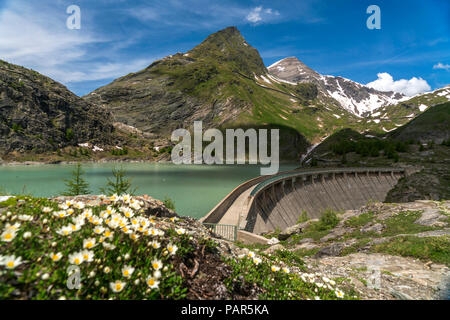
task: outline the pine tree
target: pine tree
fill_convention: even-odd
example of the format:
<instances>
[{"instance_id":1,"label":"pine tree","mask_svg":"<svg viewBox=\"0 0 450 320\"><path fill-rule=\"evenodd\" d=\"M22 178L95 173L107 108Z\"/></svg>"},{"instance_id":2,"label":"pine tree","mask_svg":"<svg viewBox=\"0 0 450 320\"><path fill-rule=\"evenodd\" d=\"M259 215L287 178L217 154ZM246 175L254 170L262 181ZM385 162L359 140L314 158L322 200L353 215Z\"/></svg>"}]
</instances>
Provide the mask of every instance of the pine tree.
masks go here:
<instances>
[{"instance_id":1,"label":"pine tree","mask_svg":"<svg viewBox=\"0 0 450 320\"><path fill-rule=\"evenodd\" d=\"M123 168L119 169L113 168L112 172L115 179L115 181L108 178L107 187L100 189L102 193L109 195L118 194L116 195L127 194L133 194L136 192L137 188L132 189L131 184L131 180L126 178L126 172Z\"/></svg>"},{"instance_id":2,"label":"pine tree","mask_svg":"<svg viewBox=\"0 0 450 320\"><path fill-rule=\"evenodd\" d=\"M86 181L86 180L81 177L84 173L80 163L78 163L76 168L72 172L72 177L71 179L67 179L65 180L66 184L66 191L62 194L65 196L70 196L83 195L90 194L89 185Z\"/></svg>"}]
</instances>

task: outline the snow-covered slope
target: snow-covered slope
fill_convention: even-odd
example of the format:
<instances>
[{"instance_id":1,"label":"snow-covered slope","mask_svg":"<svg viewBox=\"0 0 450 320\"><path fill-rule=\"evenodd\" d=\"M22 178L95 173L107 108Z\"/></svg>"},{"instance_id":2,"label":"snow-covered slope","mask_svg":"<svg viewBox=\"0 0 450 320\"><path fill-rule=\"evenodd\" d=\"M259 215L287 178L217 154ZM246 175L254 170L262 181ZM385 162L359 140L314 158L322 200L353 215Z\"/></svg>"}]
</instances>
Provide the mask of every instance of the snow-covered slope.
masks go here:
<instances>
[{"instance_id":1,"label":"snow-covered slope","mask_svg":"<svg viewBox=\"0 0 450 320\"><path fill-rule=\"evenodd\" d=\"M383 106L395 104L405 98L402 94L391 92L382 92L345 78L325 75L321 75L304 64L295 57L290 57L279 61L268 67L269 72L277 78L294 83L305 82L312 82L318 85L319 92L323 95L334 98L342 107L358 116L368 115L373 111Z\"/></svg>"}]
</instances>

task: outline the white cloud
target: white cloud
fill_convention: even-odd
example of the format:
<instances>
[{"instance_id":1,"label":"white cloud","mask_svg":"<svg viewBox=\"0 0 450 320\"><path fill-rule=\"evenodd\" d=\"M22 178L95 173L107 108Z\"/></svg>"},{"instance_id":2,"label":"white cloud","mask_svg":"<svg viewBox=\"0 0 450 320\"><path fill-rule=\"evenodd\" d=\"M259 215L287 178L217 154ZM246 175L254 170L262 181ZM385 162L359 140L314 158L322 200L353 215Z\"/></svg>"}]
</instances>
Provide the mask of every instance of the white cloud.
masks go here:
<instances>
[{"instance_id":1,"label":"white cloud","mask_svg":"<svg viewBox=\"0 0 450 320\"><path fill-rule=\"evenodd\" d=\"M121 56L117 53L122 47L114 42L109 36L92 32L82 24L81 30L69 30L66 26L67 15L64 10L56 10L53 5L47 6L45 2L35 3L45 8L36 7L33 3L17 0L8 2L6 6L0 9L0 58L9 62L30 68L65 84L97 80L110 80L141 69L149 65L154 60L141 58L131 59ZM97 46L103 46L107 44L108 50L96 50ZM129 45L130 41L124 41L125 45Z\"/></svg>"},{"instance_id":2,"label":"white cloud","mask_svg":"<svg viewBox=\"0 0 450 320\"><path fill-rule=\"evenodd\" d=\"M378 79L374 81L367 84L366 86L373 88L380 91L392 91L401 93L407 96L413 96L431 90L431 88L425 79L419 78L414 77L408 80L402 79L394 81L393 77L388 73L377 73Z\"/></svg>"},{"instance_id":3,"label":"white cloud","mask_svg":"<svg viewBox=\"0 0 450 320\"><path fill-rule=\"evenodd\" d=\"M275 17L280 15L278 11L275 11L270 8L265 9L261 6L259 6L254 8L250 11L246 17L246 20L250 22L255 24L263 22L268 22L266 21L271 20Z\"/></svg>"},{"instance_id":4,"label":"white cloud","mask_svg":"<svg viewBox=\"0 0 450 320\"><path fill-rule=\"evenodd\" d=\"M450 65L448 64L443 64L440 62L432 67L434 68L432 69L442 69L448 71L450 70Z\"/></svg>"}]
</instances>

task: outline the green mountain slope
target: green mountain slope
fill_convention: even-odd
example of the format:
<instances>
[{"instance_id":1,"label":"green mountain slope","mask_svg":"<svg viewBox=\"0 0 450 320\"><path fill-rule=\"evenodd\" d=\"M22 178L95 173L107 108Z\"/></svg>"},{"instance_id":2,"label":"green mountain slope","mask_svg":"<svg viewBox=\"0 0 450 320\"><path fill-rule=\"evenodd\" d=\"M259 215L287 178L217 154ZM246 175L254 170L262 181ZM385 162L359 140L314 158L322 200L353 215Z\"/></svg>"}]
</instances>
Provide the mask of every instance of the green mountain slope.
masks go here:
<instances>
[{"instance_id":1,"label":"green mountain slope","mask_svg":"<svg viewBox=\"0 0 450 320\"><path fill-rule=\"evenodd\" d=\"M324 137L341 128L352 126L359 129L358 117L341 108L333 99L327 99L318 95L316 85L309 83L295 85L280 81L269 75L257 51L248 44L236 28L230 27L209 36L203 43L186 53L169 56L154 63L144 70L122 77L84 97L87 101L100 104L108 108L115 116L117 120L159 138L168 138L173 130L179 128L191 128L194 120L203 120L204 128L259 127L274 126L292 132L308 141L300 146L297 156L304 152L310 143L318 142Z\"/></svg>"}]
</instances>

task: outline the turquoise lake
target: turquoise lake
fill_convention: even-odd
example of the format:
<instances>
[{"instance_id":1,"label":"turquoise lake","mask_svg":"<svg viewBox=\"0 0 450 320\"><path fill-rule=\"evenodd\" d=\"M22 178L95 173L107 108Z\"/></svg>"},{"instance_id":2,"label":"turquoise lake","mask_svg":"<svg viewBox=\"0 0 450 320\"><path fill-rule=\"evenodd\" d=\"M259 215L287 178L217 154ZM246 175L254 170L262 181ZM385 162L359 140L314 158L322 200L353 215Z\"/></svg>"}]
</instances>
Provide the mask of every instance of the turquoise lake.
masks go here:
<instances>
[{"instance_id":1,"label":"turquoise lake","mask_svg":"<svg viewBox=\"0 0 450 320\"><path fill-rule=\"evenodd\" d=\"M106 186L107 178L112 177L111 169L122 167L127 171L127 175L132 181L133 186L138 188L136 194L147 194L162 201L165 197L170 197L175 203L177 214L199 218L207 213L230 192L241 183L260 175L260 166L254 165L176 165L169 163L127 163L119 164L115 163L97 164L83 164L85 172L84 178L88 181L93 194L100 194L99 188ZM76 165L60 164L56 165L4 166L0 166L0 192L15 194L23 193L46 197L58 195L65 190L64 180L69 178ZM295 169L299 164L280 164L280 171Z\"/></svg>"}]
</instances>

